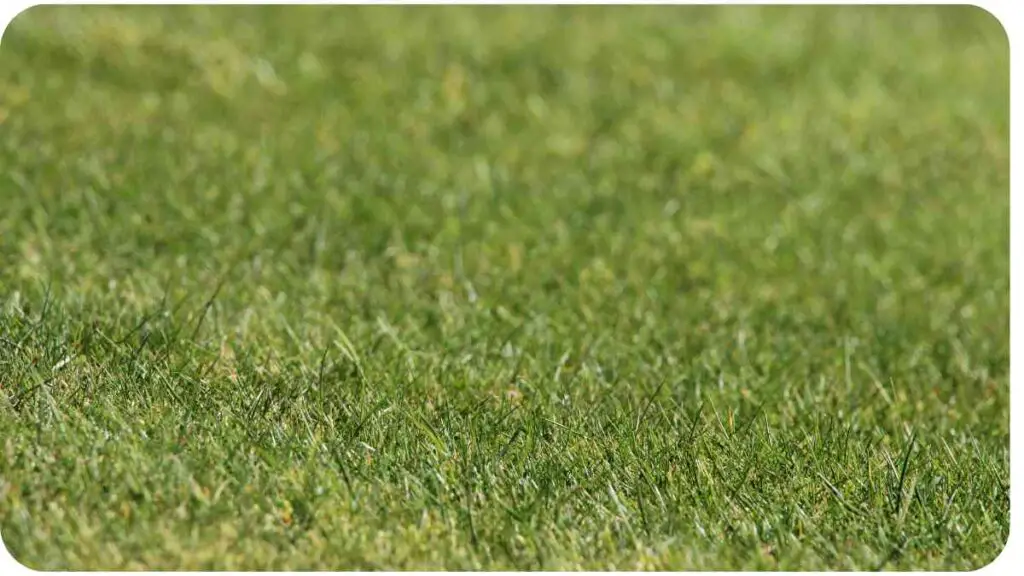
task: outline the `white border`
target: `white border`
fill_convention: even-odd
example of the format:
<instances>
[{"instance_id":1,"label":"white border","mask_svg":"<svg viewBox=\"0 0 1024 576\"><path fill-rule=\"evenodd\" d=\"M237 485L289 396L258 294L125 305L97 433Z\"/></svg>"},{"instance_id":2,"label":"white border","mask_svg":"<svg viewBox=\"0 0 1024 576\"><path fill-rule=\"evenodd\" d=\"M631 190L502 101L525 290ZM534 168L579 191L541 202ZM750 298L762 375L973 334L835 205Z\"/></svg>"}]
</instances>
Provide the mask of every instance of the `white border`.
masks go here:
<instances>
[{"instance_id":1,"label":"white border","mask_svg":"<svg viewBox=\"0 0 1024 576\"><path fill-rule=\"evenodd\" d=\"M1011 363L1010 372L1011 394L1011 495L1010 534L1006 547L994 561L977 571L987 576L1010 574L1013 566L1024 565L1024 535L1021 531L1020 507L1013 495L1024 494L1024 447L1013 439L1021 439L1024 422L1014 416L1024 413L1024 398L1011 392L1021 370L1014 368L1012 358L1024 357L1023 341L1013 336L1022 334L1024 317L1012 303L1021 299L1015 296L1020 292L1022 270L1012 254L1024 254L1024 235L1012 225L1014 221L1024 224L1023 203L1013 200L1021 194L1011 171L1011 230L1010 237L1011 261ZM1010 41L1011 85L1011 166L1024 163L1024 156L1012 143L1019 142L1024 135L1020 123L1012 112L1018 100L1023 55L1018 44L1023 29L1014 7L1016 3L1012 0L985 0L978 2L959 2L952 0L933 0L929 2L888 2L876 0L853 2L795 0L788 2L778 0L705 2L686 1L678 2L617 2L606 0L583 2L576 0L561 0L563 4L818 4L969 4L985 9L1001 23ZM310 4L552 4L548 1L530 0L514 2L488 1L466 2L412 0L407 2L384 2L380 1L358 2L332 2L314 0L300 3ZM0 574L28 575L35 572L15 561L4 545L0 546ZM0 20L3 31L17 14L37 4L16 0L12 2L0 2ZM132 0L122 0L117 4L237 4L241 2L218 0L206 2L152 2ZM44 2L39 4L109 4L105 2L85 0L80 2ZM291 2L262 0L247 4L278 4ZM782 574L816 574L813 572L785 572ZM115 576L125 572L95 572ZM718 574L749 574L745 572L718 572ZM268 574L284 574L276 571Z\"/></svg>"}]
</instances>

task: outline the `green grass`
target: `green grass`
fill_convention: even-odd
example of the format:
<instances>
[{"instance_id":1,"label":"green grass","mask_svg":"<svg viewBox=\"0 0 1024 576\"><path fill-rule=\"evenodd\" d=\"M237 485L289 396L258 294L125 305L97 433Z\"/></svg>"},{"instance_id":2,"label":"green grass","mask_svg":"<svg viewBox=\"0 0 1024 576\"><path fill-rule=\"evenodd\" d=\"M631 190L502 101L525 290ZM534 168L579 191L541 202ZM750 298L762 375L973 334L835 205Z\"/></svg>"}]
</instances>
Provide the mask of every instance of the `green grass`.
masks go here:
<instances>
[{"instance_id":1,"label":"green grass","mask_svg":"<svg viewBox=\"0 0 1024 576\"><path fill-rule=\"evenodd\" d=\"M999 554L1008 535L1009 341L1008 44L998 22L981 10L966 8L465 7L421 8L40 7L18 16L2 37L0 77L0 527L11 554L34 569L113 569L972 569Z\"/></svg>"}]
</instances>

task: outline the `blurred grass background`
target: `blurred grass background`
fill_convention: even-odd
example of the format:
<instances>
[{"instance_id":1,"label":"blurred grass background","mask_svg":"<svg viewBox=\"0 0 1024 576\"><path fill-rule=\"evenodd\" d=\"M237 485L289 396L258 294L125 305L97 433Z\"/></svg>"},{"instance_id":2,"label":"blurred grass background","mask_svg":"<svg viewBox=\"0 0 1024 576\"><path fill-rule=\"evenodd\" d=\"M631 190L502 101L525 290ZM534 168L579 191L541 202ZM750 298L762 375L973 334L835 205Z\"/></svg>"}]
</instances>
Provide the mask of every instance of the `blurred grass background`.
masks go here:
<instances>
[{"instance_id":1,"label":"blurred grass background","mask_svg":"<svg viewBox=\"0 0 1024 576\"><path fill-rule=\"evenodd\" d=\"M17 559L39 569L449 568L454 569L970 569L994 559L1008 535L1009 77L1007 39L995 19L978 9L957 7L89 7L33 7L10 24L0 45L0 424L0 531Z\"/></svg>"}]
</instances>

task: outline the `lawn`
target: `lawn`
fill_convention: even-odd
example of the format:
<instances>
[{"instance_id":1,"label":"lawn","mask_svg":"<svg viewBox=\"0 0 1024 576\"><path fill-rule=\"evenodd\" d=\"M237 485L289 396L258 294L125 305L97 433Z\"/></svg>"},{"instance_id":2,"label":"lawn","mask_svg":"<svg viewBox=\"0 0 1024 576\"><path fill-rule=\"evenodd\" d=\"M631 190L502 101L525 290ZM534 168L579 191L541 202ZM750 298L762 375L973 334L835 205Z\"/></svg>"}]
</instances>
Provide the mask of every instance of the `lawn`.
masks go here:
<instances>
[{"instance_id":1,"label":"lawn","mask_svg":"<svg viewBox=\"0 0 1024 576\"><path fill-rule=\"evenodd\" d=\"M114 7L34 7L9 25L0 47L0 532L14 558L36 569L736 569L973 569L999 555L1009 530L1009 58L1006 34L987 12L962 7Z\"/></svg>"}]
</instances>

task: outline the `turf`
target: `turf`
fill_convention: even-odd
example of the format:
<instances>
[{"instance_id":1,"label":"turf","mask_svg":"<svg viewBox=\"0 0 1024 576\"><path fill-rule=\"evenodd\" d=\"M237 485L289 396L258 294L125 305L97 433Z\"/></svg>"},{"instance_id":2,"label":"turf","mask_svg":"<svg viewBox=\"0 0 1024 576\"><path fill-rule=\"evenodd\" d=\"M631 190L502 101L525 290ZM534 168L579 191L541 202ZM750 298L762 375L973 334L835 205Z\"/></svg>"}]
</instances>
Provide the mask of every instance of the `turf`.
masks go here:
<instances>
[{"instance_id":1,"label":"turf","mask_svg":"<svg viewBox=\"0 0 1024 576\"><path fill-rule=\"evenodd\" d=\"M36 7L18 16L3 35L0 72L0 530L16 559L36 569L973 569L994 560L1008 536L1009 278L1008 42L999 24L982 10L957 7L329 7Z\"/></svg>"}]
</instances>

